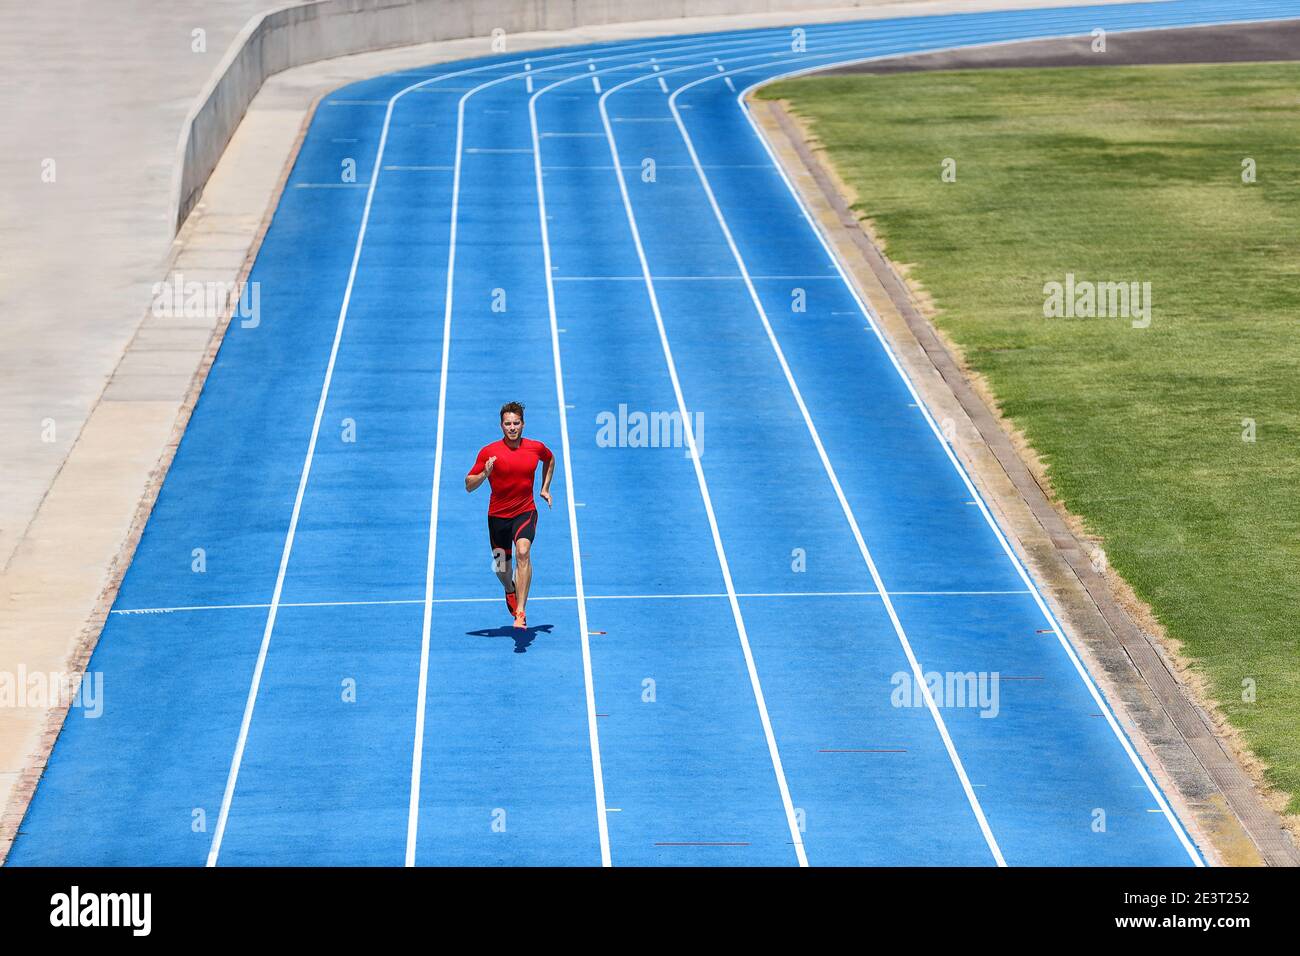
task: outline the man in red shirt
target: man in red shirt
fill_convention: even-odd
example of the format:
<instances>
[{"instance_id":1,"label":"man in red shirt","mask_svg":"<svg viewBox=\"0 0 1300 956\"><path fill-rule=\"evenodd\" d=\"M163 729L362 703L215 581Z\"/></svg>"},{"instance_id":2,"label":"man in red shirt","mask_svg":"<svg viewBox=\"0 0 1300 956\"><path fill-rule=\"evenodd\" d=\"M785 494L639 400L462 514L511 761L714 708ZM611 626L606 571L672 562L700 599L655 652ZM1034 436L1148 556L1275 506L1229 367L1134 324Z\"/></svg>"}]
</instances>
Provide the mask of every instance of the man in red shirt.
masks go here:
<instances>
[{"instance_id":1,"label":"man in red shirt","mask_svg":"<svg viewBox=\"0 0 1300 956\"><path fill-rule=\"evenodd\" d=\"M522 437L524 405L511 401L501 408L500 419L503 438L482 448L465 480L467 492L474 492L486 479L491 485L488 514L489 535L494 559L494 569L505 590L506 603L513 616L515 628L526 628L525 606L532 575L530 553L537 526L538 513L532 496L536 469L539 463L545 464L540 496L549 506L553 506L549 488L555 468L554 454L541 442ZM514 574L510 573L512 547L514 552Z\"/></svg>"}]
</instances>

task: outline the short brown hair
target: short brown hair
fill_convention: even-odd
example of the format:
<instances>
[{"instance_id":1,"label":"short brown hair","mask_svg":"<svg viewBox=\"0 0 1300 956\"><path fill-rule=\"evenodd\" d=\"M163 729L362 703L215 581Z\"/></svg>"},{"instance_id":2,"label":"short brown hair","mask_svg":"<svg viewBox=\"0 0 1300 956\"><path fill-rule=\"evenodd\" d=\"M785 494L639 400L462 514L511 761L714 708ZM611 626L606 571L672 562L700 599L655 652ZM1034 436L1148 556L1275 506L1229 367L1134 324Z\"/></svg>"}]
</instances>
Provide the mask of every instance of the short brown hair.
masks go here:
<instances>
[{"instance_id":1,"label":"short brown hair","mask_svg":"<svg viewBox=\"0 0 1300 956\"><path fill-rule=\"evenodd\" d=\"M499 420L504 421L504 416L508 413L513 413L518 414L523 420L524 406L522 403L515 401L505 403L501 408Z\"/></svg>"}]
</instances>

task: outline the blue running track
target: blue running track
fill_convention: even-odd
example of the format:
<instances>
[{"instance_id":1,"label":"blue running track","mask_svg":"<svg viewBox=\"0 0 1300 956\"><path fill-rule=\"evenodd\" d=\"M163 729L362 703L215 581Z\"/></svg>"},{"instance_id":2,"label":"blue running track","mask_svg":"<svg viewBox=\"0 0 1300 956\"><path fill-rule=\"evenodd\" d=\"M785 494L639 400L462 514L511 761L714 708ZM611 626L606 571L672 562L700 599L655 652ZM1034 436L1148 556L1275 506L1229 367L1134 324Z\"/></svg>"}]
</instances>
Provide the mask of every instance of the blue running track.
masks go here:
<instances>
[{"instance_id":1,"label":"blue running track","mask_svg":"<svg viewBox=\"0 0 1300 956\"><path fill-rule=\"evenodd\" d=\"M373 78L330 94L318 108L250 277L260 285L261 323L231 325L89 666L103 675L103 716L69 716L7 862L13 865L1202 865L1202 856L1148 773L754 129L739 94L760 81L837 62L992 41L1300 15L1300 3L1186 1L852 22L808 27L800 50L788 29L657 39L490 58ZM529 631L516 637L489 564L485 489L466 497L462 481L479 447L498 437L497 408L511 398L528 404L526 433L556 449L555 509L541 513ZM649 441L636 423L656 412L669 441ZM357 161L356 184L339 183L346 158Z\"/></svg>"}]
</instances>

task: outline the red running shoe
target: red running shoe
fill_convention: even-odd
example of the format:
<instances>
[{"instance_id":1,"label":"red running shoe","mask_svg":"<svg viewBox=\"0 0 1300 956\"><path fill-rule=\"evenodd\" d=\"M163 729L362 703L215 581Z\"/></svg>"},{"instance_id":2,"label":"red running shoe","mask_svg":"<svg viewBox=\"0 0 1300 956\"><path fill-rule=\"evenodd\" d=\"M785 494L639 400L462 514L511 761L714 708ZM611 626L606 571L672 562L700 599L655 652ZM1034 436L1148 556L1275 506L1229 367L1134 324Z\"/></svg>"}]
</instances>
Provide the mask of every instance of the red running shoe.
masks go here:
<instances>
[{"instance_id":1,"label":"red running shoe","mask_svg":"<svg viewBox=\"0 0 1300 956\"><path fill-rule=\"evenodd\" d=\"M526 629L527 626L525 613L517 612L513 624L514 628L521 629Z\"/></svg>"},{"instance_id":2,"label":"red running shoe","mask_svg":"<svg viewBox=\"0 0 1300 956\"><path fill-rule=\"evenodd\" d=\"M516 612L516 591L505 592L505 599L508 609L513 617Z\"/></svg>"}]
</instances>

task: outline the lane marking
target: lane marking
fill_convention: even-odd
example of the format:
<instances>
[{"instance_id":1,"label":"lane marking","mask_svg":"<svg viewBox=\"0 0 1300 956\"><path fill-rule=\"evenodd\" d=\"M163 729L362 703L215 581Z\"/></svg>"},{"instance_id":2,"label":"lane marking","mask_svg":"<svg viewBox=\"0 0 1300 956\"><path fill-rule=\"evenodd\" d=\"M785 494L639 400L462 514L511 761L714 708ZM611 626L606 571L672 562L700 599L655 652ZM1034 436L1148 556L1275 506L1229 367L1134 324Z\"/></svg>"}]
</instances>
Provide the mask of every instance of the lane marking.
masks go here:
<instances>
[{"instance_id":1,"label":"lane marking","mask_svg":"<svg viewBox=\"0 0 1300 956\"><path fill-rule=\"evenodd\" d=\"M407 836L404 865L412 868L415 864L418 835L418 823L427 700L428 671L431 639L432 604L434 587L438 517L445 428L446 396L454 303L454 288L460 188L463 153L465 103L473 95L472 91L466 93L458 100L444 304L444 318L438 398L438 406L425 578L425 592L418 678L416 723L413 736L411 778L409 791ZM481 84L476 90L495 83L504 82L504 77Z\"/></svg>"},{"instance_id":2,"label":"lane marking","mask_svg":"<svg viewBox=\"0 0 1300 956\"><path fill-rule=\"evenodd\" d=\"M536 99L559 84L551 84L530 96L528 103L528 114L533 145L534 173L540 229L558 411L560 422L564 483L569 523L571 550L583 667L584 689L602 867L612 866L597 718L591 650L574 491L574 478L562 366L545 193L541 162L541 150L536 110ZM599 92L598 78L593 73L592 80ZM589 69L596 70L593 62Z\"/></svg>"},{"instance_id":3,"label":"lane marking","mask_svg":"<svg viewBox=\"0 0 1300 956\"><path fill-rule=\"evenodd\" d=\"M614 166L607 164L588 164L562 165L550 164L543 167L544 171L557 170L612 170ZM760 169L771 172L773 168L768 164L709 164L704 168L751 169ZM657 164L655 168L659 171L668 170L693 170L693 166L674 164ZM585 136L603 136L603 134L591 134L573 133L560 135ZM641 166L629 165L624 169L633 170L640 170ZM543 133L544 137L550 135Z\"/></svg>"},{"instance_id":4,"label":"lane marking","mask_svg":"<svg viewBox=\"0 0 1300 956\"><path fill-rule=\"evenodd\" d=\"M239 604L174 606L166 607L113 609L109 613L120 615L143 615L201 611L263 609L270 607L270 603L244 603ZM687 599L720 599L729 597L726 592L666 593L615 595L586 593L585 600L664 600ZM425 598L406 599L318 601L314 602L280 602L280 608L290 608L406 605L425 604ZM845 591L749 592L737 592L737 596L743 598L852 597L863 596L877 596L878 592L871 590ZM956 596L1023 595L1032 594L1027 590L961 590L955 591L892 591L890 596L926 596L939 597ZM496 603L500 601L498 597L434 598L433 604L482 603ZM576 595L530 595L530 601L563 601L576 600Z\"/></svg>"},{"instance_id":5,"label":"lane marking","mask_svg":"<svg viewBox=\"0 0 1300 956\"><path fill-rule=\"evenodd\" d=\"M676 281L743 281L744 277L740 275L733 276L655 276L655 282ZM624 276L611 275L607 276L555 276L555 281L644 281L642 276ZM769 280L819 281L824 280L839 281L839 276L813 275L799 276L771 275L753 276L754 281ZM614 167L604 167L609 170Z\"/></svg>"}]
</instances>

